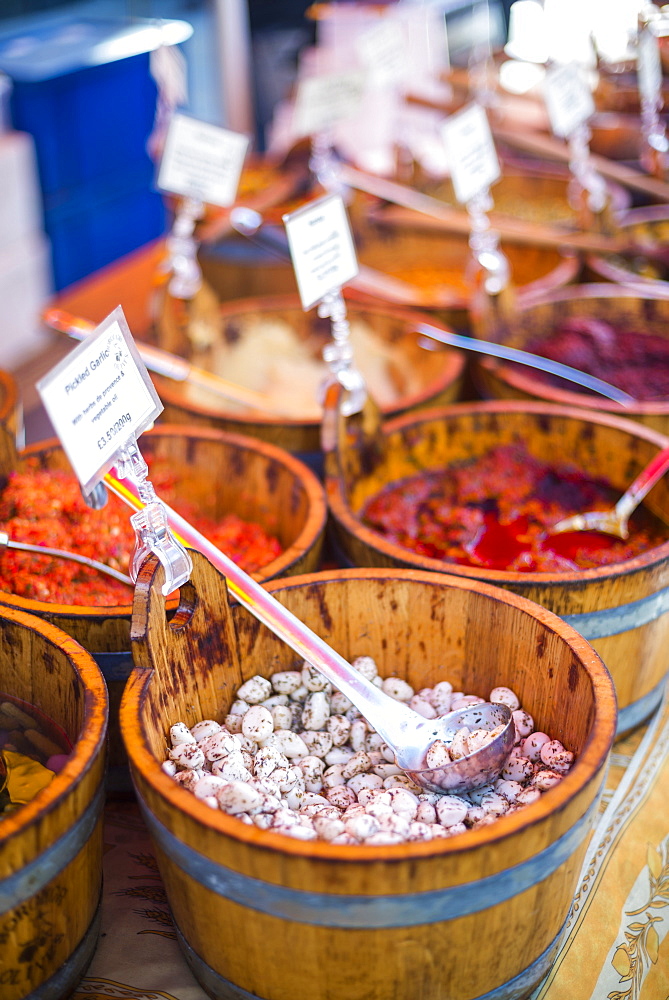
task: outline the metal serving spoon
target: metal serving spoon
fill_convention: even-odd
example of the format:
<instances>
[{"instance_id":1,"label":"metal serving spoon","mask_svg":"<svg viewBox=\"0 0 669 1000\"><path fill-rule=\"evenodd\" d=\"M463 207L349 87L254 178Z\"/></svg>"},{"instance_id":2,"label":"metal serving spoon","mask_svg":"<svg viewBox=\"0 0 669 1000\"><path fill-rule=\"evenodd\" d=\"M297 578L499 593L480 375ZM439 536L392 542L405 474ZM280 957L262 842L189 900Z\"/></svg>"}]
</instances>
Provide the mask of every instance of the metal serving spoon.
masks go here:
<instances>
[{"instance_id":1,"label":"metal serving spoon","mask_svg":"<svg viewBox=\"0 0 669 1000\"><path fill-rule=\"evenodd\" d=\"M282 604L165 503L168 525L179 540L204 554L225 576L230 590L240 603L304 659L315 666L357 708L395 753L398 766L423 788L441 793L463 791L487 784L496 778L510 754L515 740L515 726L509 709L505 705L485 703L449 713L441 718L428 720L383 692L352 667L348 662L288 610ZM503 730L485 746L469 755L432 770L426 766L427 751L437 739L449 744L462 726L492 730L502 724ZM119 480L108 474L103 478L109 488L135 510L143 507L133 483L127 479Z\"/></svg>"},{"instance_id":2,"label":"metal serving spoon","mask_svg":"<svg viewBox=\"0 0 669 1000\"><path fill-rule=\"evenodd\" d=\"M612 509L601 511L589 511L567 517L563 519L549 529L549 534L577 531L598 531L626 539L629 534L628 519L654 485L662 478L669 468L669 447L659 452L634 480Z\"/></svg>"},{"instance_id":3,"label":"metal serving spoon","mask_svg":"<svg viewBox=\"0 0 669 1000\"><path fill-rule=\"evenodd\" d=\"M556 361L525 351L489 341L481 340L458 334L452 331L439 329L427 324L417 324L416 331L426 339L419 340L420 346L431 350L435 348L429 341L437 341L444 344L518 363L559 376L569 381L579 384L626 406L636 401L627 393L596 377Z\"/></svg>"},{"instance_id":4,"label":"metal serving spoon","mask_svg":"<svg viewBox=\"0 0 669 1000\"><path fill-rule=\"evenodd\" d=\"M79 563L107 575L131 587L135 586L130 577L103 563L70 551L11 540L6 532L0 531L0 548L4 547L27 552L61 558Z\"/></svg>"}]
</instances>

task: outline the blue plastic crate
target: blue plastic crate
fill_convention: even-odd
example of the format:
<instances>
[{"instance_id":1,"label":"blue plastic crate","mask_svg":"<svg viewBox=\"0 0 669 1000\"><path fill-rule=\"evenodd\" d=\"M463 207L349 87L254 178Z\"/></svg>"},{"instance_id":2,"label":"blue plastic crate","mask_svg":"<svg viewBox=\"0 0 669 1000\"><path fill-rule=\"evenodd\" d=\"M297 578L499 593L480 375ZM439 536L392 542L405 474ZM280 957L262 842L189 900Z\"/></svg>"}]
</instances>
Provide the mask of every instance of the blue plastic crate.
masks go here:
<instances>
[{"instance_id":1,"label":"blue plastic crate","mask_svg":"<svg viewBox=\"0 0 669 1000\"><path fill-rule=\"evenodd\" d=\"M188 39L193 29L184 22L120 21L55 17L42 22L34 18L8 34L0 34L0 68L12 81L10 108L13 127L34 137L47 234L51 238L55 281L57 290L160 235L164 231L165 217L161 196L154 189L155 168L145 148L154 123L157 89L150 72L150 51L163 41L170 44Z\"/></svg>"},{"instance_id":2,"label":"blue plastic crate","mask_svg":"<svg viewBox=\"0 0 669 1000\"><path fill-rule=\"evenodd\" d=\"M62 201L52 198L44 214L44 225L51 242L55 289L61 289L112 262L162 234L166 226L166 213L162 197L152 190L141 170L137 170L134 174L124 176L124 183L103 183L98 181L82 186L75 197Z\"/></svg>"},{"instance_id":3,"label":"blue plastic crate","mask_svg":"<svg viewBox=\"0 0 669 1000\"><path fill-rule=\"evenodd\" d=\"M94 178L126 170L138 163L150 163L145 144L151 132L156 108L156 86L149 72L149 56L145 54L118 62L65 75L45 83L19 82L14 84L10 101L12 120L16 130L30 132L34 136L41 188L45 195L64 189L71 189Z\"/></svg>"}]
</instances>

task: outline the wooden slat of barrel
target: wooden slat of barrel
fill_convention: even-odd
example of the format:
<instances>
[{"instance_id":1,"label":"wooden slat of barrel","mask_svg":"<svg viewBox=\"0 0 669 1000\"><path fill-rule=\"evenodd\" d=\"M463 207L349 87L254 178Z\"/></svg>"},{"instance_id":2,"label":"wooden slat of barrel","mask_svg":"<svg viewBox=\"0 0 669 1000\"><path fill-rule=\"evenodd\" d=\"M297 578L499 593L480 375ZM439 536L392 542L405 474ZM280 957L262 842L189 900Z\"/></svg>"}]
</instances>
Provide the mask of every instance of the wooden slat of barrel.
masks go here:
<instances>
[{"instance_id":1,"label":"wooden slat of barrel","mask_svg":"<svg viewBox=\"0 0 669 1000\"><path fill-rule=\"evenodd\" d=\"M668 444L666 438L654 431L618 417L545 403L512 401L466 404L387 422L382 428L368 411L365 427L359 418L329 421L326 486L334 530L344 555L351 565L412 567L491 582L536 601L569 621L591 641L612 673L619 702L621 732L641 722L660 700L667 672L665 649L669 634L669 542L622 564L563 573L525 573L456 565L409 551L363 524L360 514L363 503L389 482L483 454L495 445L520 441L541 460L574 462L593 476L602 476L622 492L651 457ZM651 510L669 523L669 485L662 479L645 500Z\"/></svg>"},{"instance_id":2,"label":"wooden slat of barrel","mask_svg":"<svg viewBox=\"0 0 669 1000\"><path fill-rule=\"evenodd\" d=\"M23 425L22 410L19 398L18 386L13 376L8 372L0 370L0 475L6 475L15 467L17 448Z\"/></svg>"},{"instance_id":3,"label":"wooden slat of barrel","mask_svg":"<svg viewBox=\"0 0 669 1000\"><path fill-rule=\"evenodd\" d=\"M524 997L547 970L568 911L615 728L615 700L609 676L591 647L566 624L525 599L475 581L402 570L349 570L302 577L266 585L275 597L345 656L375 655L381 674L398 674L418 687L447 677L467 691L481 684L509 683L535 715L537 726L558 736L580 756L570 776L532 807L503 818L497 825L438 842L367 848L298 841L242 824L200 802L161 771L168 726L179 718L191 725L202 717L223 718L239 680L295 666L294 653L237 604L228 605L205 560L198 556L194 565L191 619L185 609L178 631L165 626L159 589L163 571L149 561L140 574L133 624L135 667L121 706L121 726L142 807L154 841L182 946L195 974L213 998L258 996L271 1000L324 1000L335 995L357 1000L436 1000L446 995L471 1000L502 988L507 998ZM214 654L207 653L207 639L215 627ZM235 936L220 930L235 926Z\"/></svg>"},{"instance_id":4,"label":"wooden slat of barrel","mask_svg":"<svg viewBox=\"0 0 669 1000\"><path fill-rule=\"evenodd\" d=\"M82 976L94 953L99 929L102 876L102 819L108 704L104 679L89 653L62 631L31 615L9 608L0 609L0 692L21 699L38 708L65 731L75 748L65 767L35 799L0 820L0 994L4 1000L22 1000L32 996L67 997Z\"/></svg>"}]
</instances>

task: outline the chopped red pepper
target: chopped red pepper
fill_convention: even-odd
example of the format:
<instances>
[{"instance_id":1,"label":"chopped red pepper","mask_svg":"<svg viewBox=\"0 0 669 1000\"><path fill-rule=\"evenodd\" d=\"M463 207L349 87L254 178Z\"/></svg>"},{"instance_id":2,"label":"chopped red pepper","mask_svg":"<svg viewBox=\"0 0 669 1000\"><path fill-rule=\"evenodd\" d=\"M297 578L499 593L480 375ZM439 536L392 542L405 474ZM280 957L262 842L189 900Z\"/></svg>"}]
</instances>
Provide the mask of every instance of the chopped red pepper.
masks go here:
<instances>
[{"instance_id":1,"label":"chopped red pepper","mask_svg":"<svg viewBox=\"0 0 669 1000\"><path fill-rule=\"evenodd\" d=\"M84 501L76 478L69 472L35 469L28 472L12 474L0 497L0 527L13 540L67 550L96 560L127 573L136 538L129 519L131 512L121 500L111 494L103 511L91 510ZM106 606L132 603L132 593L126 585L89 568L69 560L6 549L0 552L0 590L38 601L89 606ZM254 573L280 555L282 547L278 539L268 534L259 523L245 520L231 513L219 519L202 515L193 503L178 497L177 478L171 471L151 467L150 477L158 495L248 573Z\"/></svg>"}]
</instances>

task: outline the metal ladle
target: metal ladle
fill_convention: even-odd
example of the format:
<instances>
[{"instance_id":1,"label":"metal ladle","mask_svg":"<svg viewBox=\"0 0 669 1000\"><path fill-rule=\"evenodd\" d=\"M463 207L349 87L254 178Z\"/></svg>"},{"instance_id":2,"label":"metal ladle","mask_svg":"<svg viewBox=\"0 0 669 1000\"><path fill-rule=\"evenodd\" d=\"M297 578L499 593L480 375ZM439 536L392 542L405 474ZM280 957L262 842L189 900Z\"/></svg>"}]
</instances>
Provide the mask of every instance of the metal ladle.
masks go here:
<instances>
[{"instance_id":1,"label":"metal ladle","mask_svg":"<svg viewBox=\"0 0 669 1000\"><path fill-rule=\"evenodd\" d=\"M75 562L107 575L131 587L135 586L130 577L103 563L70 551L12 540L6 532L0 531L0 548L6 548L33 553L38 555L51 556Z\"/></svg>"},{"instance_id":2,"label":"metal ladle","mask_svg":"<svg viewBox=\"0 0 669 1000\"><path fill-rule=\"evenodd\" d=\"M434 350L434 345L429 341L437 341L444 344L522 364L560 377L583 386L617 402L624 406L628 406L635 402L634 398L627 393L594 376L556 361L525 351L494 342L481 340L458 334L449 330L439 329L427 324L418 324L416 330L424 338L419 340L419 345L429 350Z\"/></svg>"},{"instance_id":3,"label":"metal ladle","mask_svg":"<svg viewBox=\"0 0 669 1000\"><path fill-rule=\"evenodd\" d=\"M625 540L629 535L628 519L654 485L662 478L669 468L669 447L658 452L655 456L635 479L612 509L601 511L588 511L564 518L549 529L549 534L577 531L597 531L610 534Z\"/></svg>"},{"instance_id":4,"label":"metal ladle","mask_svg":"<svg viewBox=\"0 0 669 1000\"><path fill-rule=\"evenodd\" d=\"M383 692L352 667L348 662L288 610L283 605L169 506L164 503L170 528L181 542L203 553L225 576L229 589L236 599L301 657L317 668L361 713L394 752L398 766L419 786L434 792L458 792L488 784L496 778L510 754L515 740L515 727L509 708L500 704L483 703L452 712L438 719L428 720ZM465 757L435 769L426 768L426 752L437 739L449 744L457 731L464 726L491 730L504 724L504 730L482 748ZM108 473L103 479L111 490L136 511L143 506L132 481L116 479Z\"/></svg>"}]
</instances>

